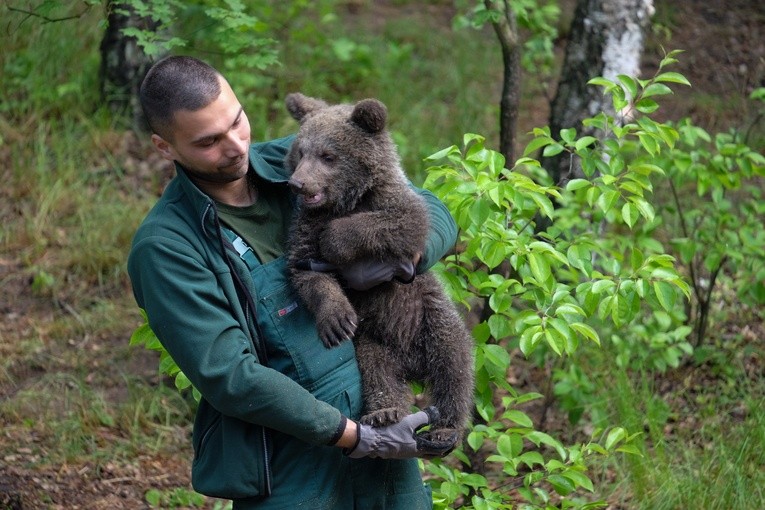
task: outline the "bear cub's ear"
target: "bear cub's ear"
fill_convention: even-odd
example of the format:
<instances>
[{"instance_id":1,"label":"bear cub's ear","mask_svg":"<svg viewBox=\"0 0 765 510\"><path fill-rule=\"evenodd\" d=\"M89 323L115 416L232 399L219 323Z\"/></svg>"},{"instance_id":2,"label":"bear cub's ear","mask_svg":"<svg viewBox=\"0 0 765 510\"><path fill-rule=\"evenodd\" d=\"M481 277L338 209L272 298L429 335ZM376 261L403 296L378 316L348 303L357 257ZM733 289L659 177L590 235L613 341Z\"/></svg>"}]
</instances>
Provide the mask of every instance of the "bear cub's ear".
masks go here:
<instances>
[{"instance_id":1,"label":"bear cub's ear","mask_svg":"<svg viewBox=\"0 0 765 510\"><path fill-rule=\"evenodd\" d=\"M320 109L326 108L329 105L324 101L306 96L300 93L292 93L287 95L285 100L287 109L288 111L294 119L300 122L309 114Z\"/></svg>"},{"instance_id":2,"label":"bear cub's ear","mask_svg":"<svg viewBox=\"0 0 765 510\"><path fill-rule=\"evenodd\" d=\"M380 133L385 127L387 116L387 109L383 103L375 99L363 99L355 105L351 116L351 120L365 131L371 134Z\"/></svg>"}]
</instances>

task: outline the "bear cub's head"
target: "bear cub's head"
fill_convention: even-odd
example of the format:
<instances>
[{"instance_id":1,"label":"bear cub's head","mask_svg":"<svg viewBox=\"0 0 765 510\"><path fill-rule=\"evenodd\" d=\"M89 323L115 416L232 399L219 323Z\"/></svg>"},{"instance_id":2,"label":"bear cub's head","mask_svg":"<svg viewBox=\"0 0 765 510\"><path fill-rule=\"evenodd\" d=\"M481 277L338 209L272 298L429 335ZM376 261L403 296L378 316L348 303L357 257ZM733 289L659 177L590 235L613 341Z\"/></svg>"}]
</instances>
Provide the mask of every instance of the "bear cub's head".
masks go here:
<instances>
[{"instance_id":1,"label":"bear cub's head","mask_svg":"<svg viewBox=\"0 0 765 510\"><path fill-rule=\"evenodd\" d=\"M322 100L308 97L298 93L287 95L286 106L291 115L300 122L300 128L284 164L291 173L289 184L292 190L300 196L303 211L331 211L335 214L343 214L353 210L362 198L380 182L399 181L403 175L395 146L386 129L387 109L383 103L375 99L364 99L355 104L329 105Z\"/></svg>"}]
</instances>

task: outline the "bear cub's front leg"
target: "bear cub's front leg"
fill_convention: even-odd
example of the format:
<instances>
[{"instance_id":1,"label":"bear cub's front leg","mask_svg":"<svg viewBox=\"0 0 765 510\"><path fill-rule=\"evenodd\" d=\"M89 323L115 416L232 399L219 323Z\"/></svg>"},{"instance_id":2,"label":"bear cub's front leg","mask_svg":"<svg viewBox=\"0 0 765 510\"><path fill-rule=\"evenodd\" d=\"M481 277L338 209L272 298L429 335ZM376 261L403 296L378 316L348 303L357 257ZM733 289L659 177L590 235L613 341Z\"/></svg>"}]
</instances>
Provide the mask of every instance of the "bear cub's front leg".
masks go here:
<instances>
[{"instance_id":1,"label":"bear cub's front leg","mask_svg":"<svg viewBox=\"0 0 765 510\"><path fill-rule=\"evenodd\" d=\"M317 330L320 338L327 348L338 346L344 341L350 340L354 336L358 322L358 315L334 276L330 274L310 271L294 270L292 274L293 285L316 319Z\"/></svg>"}]
</instances>

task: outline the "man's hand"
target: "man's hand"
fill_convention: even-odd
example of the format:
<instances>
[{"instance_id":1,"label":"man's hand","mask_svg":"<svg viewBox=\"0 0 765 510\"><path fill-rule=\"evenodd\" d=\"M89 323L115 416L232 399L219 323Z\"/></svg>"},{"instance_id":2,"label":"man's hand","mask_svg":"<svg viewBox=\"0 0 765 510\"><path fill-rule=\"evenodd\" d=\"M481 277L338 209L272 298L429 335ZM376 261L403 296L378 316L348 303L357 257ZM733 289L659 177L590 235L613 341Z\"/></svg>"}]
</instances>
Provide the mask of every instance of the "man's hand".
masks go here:
<instances>
[{"instance_id":1,"label":"man's hand","mask_svg":"<svg viewBox=\"0 0 765 510\"><path fill-rule=\"evenodd\" d=\"M439 414L438 409L432 406L406 417L401 422L383 427L373 427L357 423L357 441L354 447L346 451L347 455L352 458L368 457L390 459L403 459L417 457L440 457L446 455L455 447L457 439L456 434L452 441L446 441L438 442L425 439L418 435L417 431L432 422L438 419Z\"/></svg>"},{"instance_id":2,"label":"man's hand","mask_svg":"<svg viewBox=\"0 0 765 510\"><path fill-rule=\"evenodd\" d=\"M300 261L297 268L315 271L325 272L336 271L345 285L349 288L361 291L368 290L376 286L394 279L402 283L411 283L415 276L415 268L421 256L417 253L413 261L384 262L375 260L361 260L344 267L339 267L333 264L317 260Z\"/></svg>"}]
</instances>

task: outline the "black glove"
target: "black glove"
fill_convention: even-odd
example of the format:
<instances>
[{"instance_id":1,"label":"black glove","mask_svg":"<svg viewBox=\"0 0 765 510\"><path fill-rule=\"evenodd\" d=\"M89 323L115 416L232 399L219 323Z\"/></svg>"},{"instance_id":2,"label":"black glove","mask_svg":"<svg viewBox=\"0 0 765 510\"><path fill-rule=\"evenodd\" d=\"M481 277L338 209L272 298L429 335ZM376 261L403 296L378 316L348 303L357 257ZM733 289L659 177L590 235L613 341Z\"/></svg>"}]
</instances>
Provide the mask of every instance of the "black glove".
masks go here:
<instances>
[{"instance_id":1,"label":"black glove","mask_svg":"<svg viewBox=\"0 0 765 510\"><path fill-rule=\"evenodd\" d=\"M411 261L385 262L374 260L362 260L345 267L339 267L330 263L314 259L298 261L296 265L299 269L326 272L337 271L348 288L364 291L394 279L402 283L411 283L415 276L415 264Z\"/></svg>"},{"instance_id":2,"label":"black glove","mask_svg":"<svg viewBox=\"0 0 765 510\"><path fill-rule=\"evenodd\" d=\"M411 414L398 423L383 427L373 427L359 423L357 425L357 445L344 453L352 458L358 458L367 457L389 459L404 459L416 457L438 457L448 454L456 445L456 434L453 441L436 441L419 436L416 432L426 425L438 419L439 415L438 409L432 406L422 411Z\"/></svg>"}]
</instances>

